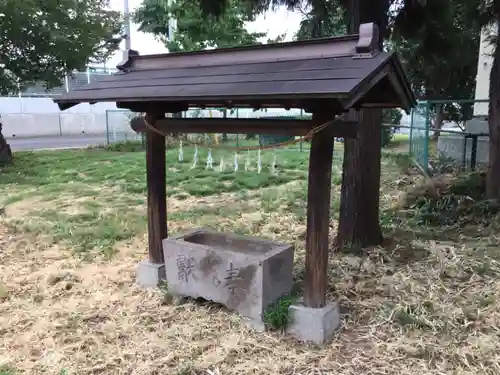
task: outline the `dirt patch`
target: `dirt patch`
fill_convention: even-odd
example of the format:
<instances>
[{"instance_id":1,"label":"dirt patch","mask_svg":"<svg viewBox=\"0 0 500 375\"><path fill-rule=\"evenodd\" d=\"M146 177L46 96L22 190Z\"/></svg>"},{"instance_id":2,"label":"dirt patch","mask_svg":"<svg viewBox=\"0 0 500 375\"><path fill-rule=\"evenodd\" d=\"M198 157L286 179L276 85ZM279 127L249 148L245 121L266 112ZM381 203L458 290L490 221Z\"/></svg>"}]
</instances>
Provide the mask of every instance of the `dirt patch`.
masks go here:
<instances>
[{"instance_id":1,"label":"dirt patch","mask_svg":"<svg viewBox=\"0 0 500 375\"><path fill-rule=\"evenodd\" d=\"M34 196L32 197L28 197L11 204L7 205L5 208L5 215L9 217L21 218L37 210L53 208L53 202L44 201L42 196Z\"/></svg>"},{"instance_id":2,"label":"dirt patch","mask_svg":"<svg viewBox=\"0 0 500 375\"><path fill-rule=\"evenodd\" d=\"M243 201L241 199L237 194L231 193L220 193L222 194L206 197L199 197L187 195L182 199L179 199L175 197L169 197L167 200L167 212L175 212L192 210L198 208L211 208L222 207L226 208L234 206L249 206L256 205L258 201L255 199L251 199Z\"/></svg>"},{"instance_id":3,"label":"dirt patch","mask_svg":"<svg viewBox=\"0 0 500 375\"><path fill-rule=\"evenodd\" d=\"M344 312L342 329L330 344L322 348L303 344L278 333L256 333L241 323L237 315L217 306L190 303L179 306L163 305L160 292L138 288L134 282L136 264L146 257L147 236L143 235L119 244L117 254L110 260L97 257L92 264L73 256L71 251L35 237L10 233L0 225L0 282L7 295L0 302L0 364L16 369L19 374L58 374L65 369L71 374L222 374L226 375L261 374L324 374L337 373L363 375L378 373L405 375L436 375L445 372L460 375L493 374L500 359L500 346L495 334L500 328L500 306L494 298L500 289L499 279L487 275L494 275L498 268L492 260L485 266L484 261L471 257L472 251L461 245L432 243L420 244L431 249L411 264L401 262L400 249L375 249L365 259L337 254L331 256L329 298L339 301ZM297 244L298 260L303 258L304 225L290 214L276 213L265 214L254 212L235 218L224 218L228 230L258 222L251 234L272 238L281 237ZM191 222L170 222L170 230L191 229ZM478 268L481 273L470 273Z\"/></svg>"},{"instance_id":4,"label":"dirt patch","mask_svg":"<svg viewBox=\"0 0 500 375\"><path fill-rule=\"evenodd\" d=\"M31 196L8 205L5 208L5 217L17 219L29 216L37 212L48 210L56 210L61 213L72 215L76 215L85 212L85 203L96 199L89 197L61 196L52 200L48 200L43 196Z\"/></svg>"},{"instance_id":5,"label":"dirt patch","mask_svg":"<svg viewBox=\"0 0 500 375\"><path fill-rule=\"evenodd\" d=\"M216 306L188 304L177 306L163 305L159 292L137 288L134 283L135 265L146 256L146 235L119 246L119 251L113 260L97 259L95 263L88 263L71 256L68 250L44 243L40 239L10 234L0 226L3 250L0 254L0 282L8 290L8 298L0 303L0 363L14 368L21 374L58 374L65 369L71 374L228 374L313 374L340 373L352 375L374 374L374 368L384 374L419 375L440 375L442 366L447 366L447 373L461 374L493 373L482 367L487 360L496 363L500 358L499 343L491 336L481 333L459 343L458 338L440 338L440 316L447 316L458 325L464 315L454 300L436 299L440 286L434 277L433 260L444 256L447 260L445 267L457 265L464 260L459 248L454 248L453 255L442 246L436 246L429 260L409 270L404 268L388 273L389 266L375 254L364 261L354 257L333 257L331 267L335 275L336 297L349 312L343 319L342 330L330 345L323 348L301 344L287 336L257 333L247 328L236 315ZM423 320L429 329L404 328L393 324L394 319L405 319L402 311L415 316L426 300L433 303L434 313ZM484 299L480 309L484 317L469 322L475 330L488 326L497 329L500 323L497 304ZM382 302L390 300L389 294L398 292L403 298L400 305L394 305L384 314ZM455 297L466 301L470 293L485 294L470 283L468 289ZM488 290L500 290L499 282L492 280ZM403 309L411 300L415 303L412 311ZM428 356L433 356L435 363L429 363ZM352 282L353 271L358 281Z\"/></svg>"},{"instance_id":6,"label":"dirt patch","mask_svg":"<svg viewBox=\"0 0 500 375\"><path fill-rule=\"evenodd\" d=\"M197 208L233 207L258 207L259 201L258 197L270 190L276 191L281 193L290 189L297 188L301 185L301 181L294 181L278 186L267 187L248 192L248 196L243 200L240 195L235 193L223 193L206 197L198 197L185 194L182 199L174 197L169 197L167 200L167 208L168 212L174 212L191 210Z\"/></svg>"}]
</instances>

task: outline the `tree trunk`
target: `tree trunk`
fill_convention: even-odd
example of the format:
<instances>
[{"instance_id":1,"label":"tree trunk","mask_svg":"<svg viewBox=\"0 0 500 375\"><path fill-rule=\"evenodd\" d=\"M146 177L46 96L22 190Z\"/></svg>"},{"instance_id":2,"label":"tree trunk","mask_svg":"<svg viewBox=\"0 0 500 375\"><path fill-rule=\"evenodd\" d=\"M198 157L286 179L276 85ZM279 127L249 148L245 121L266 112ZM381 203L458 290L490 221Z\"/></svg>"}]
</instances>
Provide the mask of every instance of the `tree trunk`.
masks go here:
<instances>
[{"instance_id":1,"label":"tree trunk","mask_svg":"<svg viewBox=\"0 0 500 375\"><path fill-rule=\"evenodd\" d=\"M12 160L12 155L10 147L6 141L2 133L2 127L1 118L0 121L0 166L4 165L11 164Z\"/></svg>"},{"instance_id":2,"label":"tree trunk","mask_svg":"<svg viewBox=\"0 0 500 375\"><path fill-rule=\"evenodd\" d=\"M435 105L435 117L433 126L434 134L433 136L436 141L439 136L442 127L444 119L444 105L439 103Z\"/></svg>"},{"instance_id":3,"label":"tree trunk","mask_svg":"<svg viewBox=\"0 0 500 375\"><path fill-rule=\"evenodd\" d=\"M500 199L500 0L495 1L497 25L497 36L493 62L490 75L489 98L489 114L488 118L489 132L489 165L487 173L486 190L487 197L491 199Z\"/></svg>"},{"instance_id":4,"label":"tree trunk","mask_svg":"<svg viewBox=\"0 0 500 375\"><path fill-rule=\"evenodd\" d=\"M379 199L381 167L380 163L381 157L381 131L380 126L382 118L382 110L365 110L360 113L360 128L357 139L346 139L344 143L344 154L339 223L336 245L341 251L360 252L363 247L380 244L383 239L379 223Z\"/></svg>"},{"instance_id":5,"label":"tree trunk","mask_svg":"<svg viewBox=\"0 0 500 375\"><path fill-rule=\"evenodd\" d=\"M379 221L379 198L381 166L381 133L382 109L361 110L358 116L360 122L357 139L346 139L344 143L344 157L339 222L336 246L340 251L355 252L360 252L363 247L380 244L383 239ZM361 0L362 9L361 10L359 0L350 0L348 33L358 33L360 21L375 22L379 25L381 39L384 34L386 21L379 21L387 17L384 0L377 2L370 0ZM374 14L374 4L377 8L376 12L381 14ZM351 110L350 117L355 116Z\"/></svg>"},{"instance_id":6,"label":"tree trunk","mask_svg":"<svg viewBox=\"0 0 500 375\"><path fill-rule=\"evenodd\" d=\"M228 135L227 133L223 133L222 136L222 141L223 143L227 143L228 141ZM227 109L224 109L223 114L223 118L226 119L227 117Z\"/></svg>"}]
</instances>

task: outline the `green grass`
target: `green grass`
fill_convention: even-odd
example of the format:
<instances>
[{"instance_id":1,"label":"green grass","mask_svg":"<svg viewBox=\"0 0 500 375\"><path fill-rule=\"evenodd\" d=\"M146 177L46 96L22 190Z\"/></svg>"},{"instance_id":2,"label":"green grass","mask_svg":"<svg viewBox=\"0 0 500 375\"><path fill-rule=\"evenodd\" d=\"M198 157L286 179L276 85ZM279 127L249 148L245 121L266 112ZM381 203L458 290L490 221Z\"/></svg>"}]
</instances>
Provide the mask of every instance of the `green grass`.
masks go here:
<instances>
[{"instance_id":1,"label":"green grass","mask_svg":"<svg viewBox=\"0 0 500 375\"><path fill-rule=\"evenodd\" d=\"M6 366L0 366L0 375L15 375L15 371L11 368Z\"/></svg>"},{"instance_id":2,"label":"green grass","mask_svg":"<svg viewBox=\"0 0 500 375\"><path fill-rule=\"evenodd\" d=\"M296 301L297 297L287 296L283 296L275 302L275 303L268 307L264 313L264 322L269 329L274 330L285 329L287 325L291 323L291 317L289 313L289 307Z\"/></svg>"},{"instance_id":3,"label":"green grass","mask_svg":"<svg viewBox=\"0 0 500 375\"><path fill-rule=\"evenodd\" d=\"M395 133L391 141L391 144L395 144L405 142L409 142L409 134L401 133Z\"/></svg>"},{"instance_id":4,"label":"green grass","mask_svg":"<svg viewBox=\"0 0 500 375\"><path fill-rule=\"evenodd\" d=\"M94 250L111 257L116 242L127 240L146 230L145 203L147 194L144 152L124 152L113 150L93 149L64 151L22 152L15 154L15 164L1 170L0 189L0 207L5 207L7 214L7 223L14 231L39 235L50 235L53 241L67 243L77 253L86 253ZM262 172L257 174L257 151L250 152L251 170L245 171L246 152L239 153L239 171L233 172L234 153L223 150L213 150L214 170L205 169L207 149L200 148L198 164L192 169L194 148L184 147L184 162L178 162L178 149L168 149L166 153L167 185L167 196L189 204L190 200L230 193L235 194L237 202L243 202L260 190L307 179L308 153L295 150L280 150L276 152L278 174L273 174L270 166L273 159L273 151L262 151ZM233 201L219 206L196 205L182 210L169 213L169 220L185 220L195 224L212 226L218 216L224 217L245 212L244 208L234 206ZM305 191L291 191L285 194L286 206L298 212L303 216ZM221 156L226 160L226 170L220 173L218 166ZM276 209L275 205L269 204L268 210Z\"/></svg>"},{"instance_id":5,"label":"green grass","mask_svg":"<svg viewBox=\"0 0 500 375\"><path fill-rule=\"evenodd\" d=\"M65 184L64 190L70 189L77 193L88 191L85 187L91 185L107 189L116 188L125 193L144 193L146 189L145 160L144 152L114 152L98 149L72 151L52 151L32 153L16 153L15 165L3 169L0 187L12 184L20 185L24 187L41 189L44 193L59 192ZM277 163L280 170L286 169L287 173L274 176L269 167L272 160L272 152L262 152L263 168L261 175L255 173L257 166L257 152L251 152L252 167L254 171L244 172L246 153L239 153L239 170L235 177L232 172L233 154L226 151L213 151L216 166L219 162L220 156L224 157L227 171L221 174L216 167L215 170L205 170L206 149L199 149L199 161L195 169L191 169L194 152L192 148L184 148L185 162L179 164L177 150L171 149L166 152L167 176L169 190L187 190L191 195L204 196L216 193L251 189L288 182L294 179L304 178L307 167L307 152L287 151L277 151Z\"/></svg>"},{"instance_id":6,"label":"green grass","mask_svg":"<svg viewBox=\"0 0 500 375\"><path fill-rule=\"evenodd\" d=\"M146 231L146 189L145 152L127 152L98 149L85 150L29 152L16 153L14 165L1 169L0 184L0 207L5 207L5 222L13 231L48 237L54 242L66 244L77 253L87 257L91 253L99 253L109 257L114 254L116 242L126 241ZM168 220L192 226L202 226L226 231L228 223L222 219L233 218L232 229L235 233L250 234L266 223L268 215L292 216L300 224L306 224L307 177L309 153L296 150L278 150L276 154L278 170L274 175L270 167L275 153L271 150L262 152L262 172L257 174L257 151L250 152L251 170L245 171L246 152L239 152L239 171L233 172L234 153L226 150L213 149L214 170L205 169L207 149L199 148L199 163L192 169L194 148L184 147L184 162L178 162L178 149L168 149L166 153L167 193L170 202L176 202L177 208L168 213ZM334 158L332 185L339 186L341 182L341 152L337 151ZM340 203L340 196L333 193L331 204L332 218L337 215ZM265 216L249 225L245 215L258 211ZM398 158L393 155L384 158L384 165L398 168ZM226 162L226 171L220 172L218 166L221 156ZM205 204L213 201L214 197L221 197L213 204Z\"/></svg>"},{"instance_id":7,"label":"green grass","mask_svg":"<svg viewBox=\"0 0 500 375\"><path fill-rule=\"evenodd\" d=\"M340 351L332 357L330 347L321 348L279 339L271 334L250 336L239 341L238 321L216 306L168 306L168 285L162 284L163 301L143 303L152 296L129 287L135 259L91 259L96 253L110 258L121 241L141 236L146 230L145 205L145 153L97 150L15 154L15 166L0 170L0 206L5 205L6 213L0 220L23 235L12 234L4 268L9 292L9 301L3 304L9 314L23 323L7 327L5 343L16 346L20 337L40 337L32 349L12 353L12 368L0 367L0 375L13 375L27 372L36 360L38 372L47 370L36 353L43 352L44 334L54 340L54 351L68 352L51 374L73 374L97 371L95 365L116 349L117 333L123 338L124 351L129 352L131 360L110 362L103 371L107 373L130 372L137 368L150 368L152 363L166 373L206 372L200 361L222 353L225 357L215 357L222 373L288 371L291 364L297 372L304 373L316 369L325 373L360 372L359 361L364 361L367 371L376 368L385 373L394 373L394 362L403 374L411 374L415 367L432 371L445 368L451 373L495 373L498 360L498 325L500 309L495 297L499 288L500 263L498 221L479 212L480 223L471 227L417 225L418 207L405 211L395 204L396 195L422 184L422 178L409 169L409 158L393 151L383 152L380 219L387 241L383 246L371 248L363 257L333 252L329 258L327 298L340 302L344 330L334 338ZM191 171L190 163L178 164L176 150L168 150L169 232L203 226L220 230L282 240L295 246L294 295L300 296L303 287L304 269L308 154L295 151L278 152L279 173L231 172L205 171L203 164ZM278 329L289 323L288 307L292 300L285 297L266 311L265 321L272 328ZM56 262L44 238L64 245L58 253L70 249L100 265L97 275L95 266L65 257ZM69 290L53 281L63 268L82 277L96 276L92 283L77 283ZM341 159L336 155L333 172L331 212L334 219L338 216ZM466 183L456 183L452 190L456 194L476 192L477 181L469 176ZM41 296L50 319L40 319ZM68 346L67 335L81 340L82 345ZM214 152L217 159L222 154L230 161L233 154ZM265 164L272 158L272 152L265 152ZM186 159L191 161L192 150L186 148ZM181 334L190 340L176 340ZM317 369L319 357L325 359ZM65 328L50 332L55 327Z\"/></svg>"}]
</instances>

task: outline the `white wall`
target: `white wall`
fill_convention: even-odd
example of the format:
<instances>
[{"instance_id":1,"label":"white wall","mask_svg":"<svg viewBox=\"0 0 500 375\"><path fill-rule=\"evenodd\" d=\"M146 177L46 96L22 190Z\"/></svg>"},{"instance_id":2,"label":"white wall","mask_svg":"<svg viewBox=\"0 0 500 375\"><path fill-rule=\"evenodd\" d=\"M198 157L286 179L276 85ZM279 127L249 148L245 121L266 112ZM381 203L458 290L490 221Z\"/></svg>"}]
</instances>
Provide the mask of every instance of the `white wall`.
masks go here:
<instances>
[{"instance_id":1,"label":"white wall","mask_svg":"<svg viewBox=\"0 0 500 375\"><path fill-rule=\"evenodd\" d=\"M7 138L18 137L52 136L69 135L94 134L105 134L108 126L110 132L133 132L128 125L129 118L126 111L116 109L115 103L99 103L92 105L83 103L64 111L60 111L57 105L49 98L1 97L0 102L0 113L2 117L3 128L2 132Z\"/></svg>"},{"instance_id":2,"label":"white wall","mask_svg":"<svg viewBox=\"0 0 500 375\"><path fill-rule=\"evenodd\" d=\"M115 103L97 103L93 105L83 103L61 112L57 105L49 98L0 97L0 114L2 118L3 128L2 132L6 138L23 137L69 136L87 134L126 133L135 134L129 125L130 119L130 112L116 108ZM227 117L254 118L272 116L299 116L302 112L297 109L286 110L280 109L269 109L265 111L257 111L242 109ZM223 117L222 112L215 110L201 110L199 116L210 117Z\"/></svg>"},{"instance_id":3,"label":"white wall","mask_svg":"<svg viewBox=\"0 0 500 375\"><path fill-rule=\"evenodd\" d=\"M492 53L494 52L493 45L487 41L490 35L495 32L495 27L487 27L482 30L480 41L480 44L478 60L478 66L476 80L475 100L489 100L489 89L490 73L493 61ZM474 107L474 116L488 116L488 102L483 103L476 103Z\"/></svg>"}]
</instances>

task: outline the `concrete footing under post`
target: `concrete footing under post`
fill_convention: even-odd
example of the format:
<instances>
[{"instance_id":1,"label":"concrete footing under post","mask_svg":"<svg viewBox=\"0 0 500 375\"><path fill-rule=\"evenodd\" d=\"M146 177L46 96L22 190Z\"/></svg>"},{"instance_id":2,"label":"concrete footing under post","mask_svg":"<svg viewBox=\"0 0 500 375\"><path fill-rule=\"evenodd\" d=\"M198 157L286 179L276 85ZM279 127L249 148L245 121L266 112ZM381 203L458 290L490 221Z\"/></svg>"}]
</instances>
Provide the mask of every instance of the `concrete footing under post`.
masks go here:
<instances>
[{"instance_id":1,"label":"concrete footing under post","mask_svg":"<svg viewBox=\"0 0 500 375\"><path fill-rule=\"evenodd\" d=\"M137 265L136 274L136 280L137 284L143 287L157 287L162 281L166 279L165 264L159 264L153 263L148 260L144 260Z\"/></svg>"},{"instance_id":2,"label":"concrete footing under post","mask_svg":"<svg viewBox=\"0 0 500 375\"><path fill-rule=\"evenodd\" d=\"M340 314L338 305L333 303L321 308L313 308L307 307L302 304L295 304L290 306L289 311L291 322L287 328L288 333L301 341L319 344L324 344L329 342L340 325Z\"/></svg>"}]
</instances>

